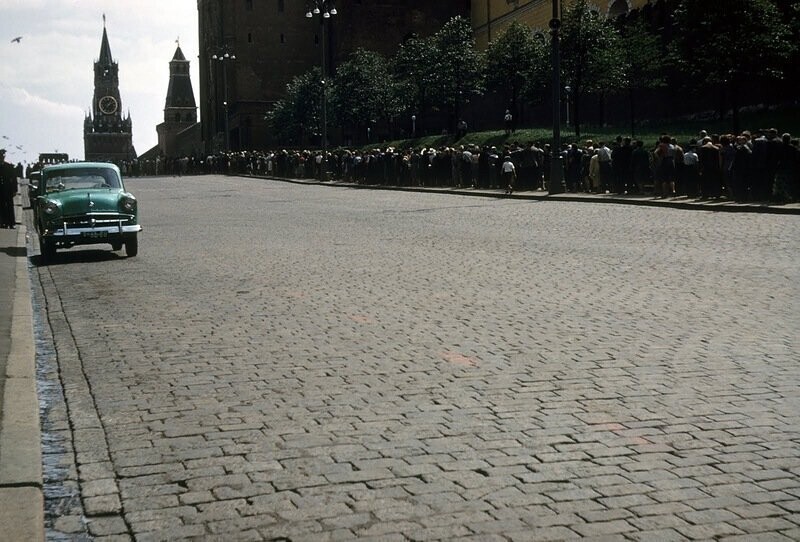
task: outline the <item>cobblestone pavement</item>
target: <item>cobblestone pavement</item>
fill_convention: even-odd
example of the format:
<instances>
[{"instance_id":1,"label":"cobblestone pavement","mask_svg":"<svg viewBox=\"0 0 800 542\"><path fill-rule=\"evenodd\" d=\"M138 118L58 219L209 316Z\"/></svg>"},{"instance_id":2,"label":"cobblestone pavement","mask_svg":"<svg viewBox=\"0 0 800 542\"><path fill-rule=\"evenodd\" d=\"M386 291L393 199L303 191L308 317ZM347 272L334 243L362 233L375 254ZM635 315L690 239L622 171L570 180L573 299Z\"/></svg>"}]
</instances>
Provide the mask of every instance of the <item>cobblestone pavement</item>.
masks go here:
<instances>
[{"instance_id":1,"label":"cobblestone pavement","mask_svg":"<svg viewBox=\"0 0 800 542\"><path fill-rule=\"evenodd\" d=\"M55 400L50 428L61 438L60 483L81 493L58 508L50 490L49 538L162 540L194 537L224 540L555 540L588 537L598 540L800 540L800 372L798 368L800 217L706 212L577 203L529 202L293 185L241 178L202 177L127 181L141 202L144 230L139 257L126 259L104 247L66 250L54 265L32 268L43 327L40 351L52 348L59 370L41 373L63 389L64 402Z\"/></svg>"}]
</instances>

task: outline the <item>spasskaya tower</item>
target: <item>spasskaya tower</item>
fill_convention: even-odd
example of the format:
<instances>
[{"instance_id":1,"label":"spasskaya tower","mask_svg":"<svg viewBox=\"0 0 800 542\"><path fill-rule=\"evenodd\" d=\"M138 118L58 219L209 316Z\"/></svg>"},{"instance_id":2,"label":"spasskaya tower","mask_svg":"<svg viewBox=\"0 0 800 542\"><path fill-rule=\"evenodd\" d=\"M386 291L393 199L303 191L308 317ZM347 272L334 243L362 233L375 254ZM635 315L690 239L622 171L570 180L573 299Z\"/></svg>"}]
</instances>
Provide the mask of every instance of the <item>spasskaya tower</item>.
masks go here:
<instances>
[{"instance_id":1,"label":"spasskaya tower","mask_svg":"<svg viewBox=\"0 0 800 542\"><path fill-rule=\"evenodd\" d=\"M84 119L84 144L86 161L110 161L118 164L123 161L136 159L136 154L132 141L132 125L130 114L123 116L122 109L122 102L119 90L118 63L112 59L104 18L104 25L99 59L94 64L94 92L91 111Z\"/></svg>"}]
</instances>

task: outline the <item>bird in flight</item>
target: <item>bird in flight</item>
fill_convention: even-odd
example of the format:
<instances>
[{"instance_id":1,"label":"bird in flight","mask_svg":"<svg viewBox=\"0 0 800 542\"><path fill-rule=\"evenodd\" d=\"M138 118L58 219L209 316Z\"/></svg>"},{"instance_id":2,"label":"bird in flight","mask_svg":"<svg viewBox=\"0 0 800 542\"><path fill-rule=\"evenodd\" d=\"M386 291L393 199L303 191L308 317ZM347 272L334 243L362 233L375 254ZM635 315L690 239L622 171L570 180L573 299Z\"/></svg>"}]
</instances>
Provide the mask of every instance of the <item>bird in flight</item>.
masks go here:
<instances>
[{"instance_id":1,"label":"bird in flight","mask_svg":"<svg viewBox=\"0 0 800 542\"><path fill-rule=\"evenodd\" d=\"M23 36L18 36L11 40L11 43L21 43Z\"/></svg>"}]
</instances>

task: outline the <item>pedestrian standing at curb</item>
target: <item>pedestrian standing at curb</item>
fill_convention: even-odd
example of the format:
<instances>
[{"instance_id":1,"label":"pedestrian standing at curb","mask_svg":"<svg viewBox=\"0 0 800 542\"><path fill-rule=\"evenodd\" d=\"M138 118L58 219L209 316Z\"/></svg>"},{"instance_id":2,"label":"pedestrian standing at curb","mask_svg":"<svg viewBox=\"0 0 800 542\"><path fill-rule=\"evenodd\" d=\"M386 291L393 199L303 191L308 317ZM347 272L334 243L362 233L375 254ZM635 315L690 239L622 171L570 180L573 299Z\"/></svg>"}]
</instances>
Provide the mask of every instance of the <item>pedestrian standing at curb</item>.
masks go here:
<instances>
[{"instance_id":1,"label":"pedestrian standing at curb","mask_svg":"<svg viewBox=\"0 0 800 542\"><path fill-rule=\"evenodd\" d=\"M502 165L502 171L503 183L506 187L505 194L512 194L514 189L514 184L516 180L516 169L510 155L506 155Z\"/></svg>"},{"instance_id":2,"label":"pedestrian standing at curb","mask_svg":"<svg viewBox=\"0 0 800 542\"><path fill-rule=\"evenodd\" d=\"M684 165L683 186L683 193L687 196L693 198L697 197L700 192L699 185L700 174L699 173L699 158L696 152L697 143L695 139L691 140L687 149L684 153L683 160Z\"/></svg>"},{"instance_id":3,"label":"pedestrian standing at curb","mask_svg":"<svg viewBox=\"0 0 800 542\"><path fill-rule=\"evenodd\" d=\"M18 191L16 172L13 165L5 161L5 149L0 149L0 227L5 228L15 228L16 222L13 199Z\"/></svg>"}]
</instances>

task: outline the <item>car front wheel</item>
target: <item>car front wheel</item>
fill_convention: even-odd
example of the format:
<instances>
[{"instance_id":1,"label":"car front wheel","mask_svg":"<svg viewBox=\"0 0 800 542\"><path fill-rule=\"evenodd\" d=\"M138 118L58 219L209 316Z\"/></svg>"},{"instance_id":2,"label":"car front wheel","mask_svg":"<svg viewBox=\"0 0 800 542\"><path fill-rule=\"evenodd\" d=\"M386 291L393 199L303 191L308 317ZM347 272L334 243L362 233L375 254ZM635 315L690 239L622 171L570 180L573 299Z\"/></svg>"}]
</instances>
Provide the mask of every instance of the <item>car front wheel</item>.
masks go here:
<instances>
[{"instance_id":1,"label":"car front wheel","mask_svg":"<svg viewBox=\"0 0 800 542\"><path fill-rule=\"evenodd\" d=\"M125 240L124 244L125 246L125 250L127 257L135 257L138 253L138 236L134 235Z\"/></svg>"}]
</instances>

